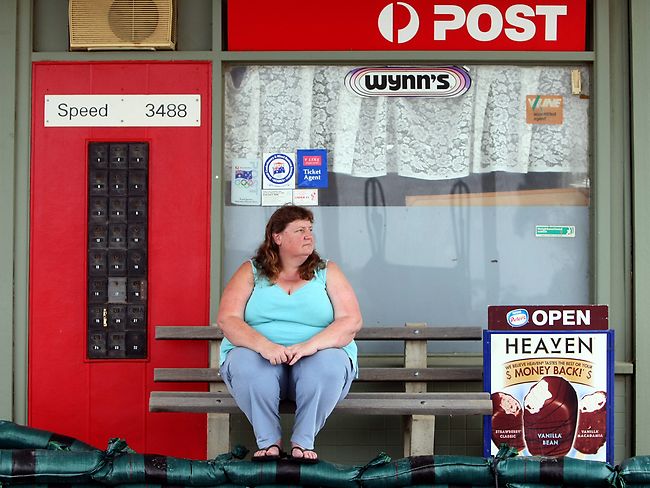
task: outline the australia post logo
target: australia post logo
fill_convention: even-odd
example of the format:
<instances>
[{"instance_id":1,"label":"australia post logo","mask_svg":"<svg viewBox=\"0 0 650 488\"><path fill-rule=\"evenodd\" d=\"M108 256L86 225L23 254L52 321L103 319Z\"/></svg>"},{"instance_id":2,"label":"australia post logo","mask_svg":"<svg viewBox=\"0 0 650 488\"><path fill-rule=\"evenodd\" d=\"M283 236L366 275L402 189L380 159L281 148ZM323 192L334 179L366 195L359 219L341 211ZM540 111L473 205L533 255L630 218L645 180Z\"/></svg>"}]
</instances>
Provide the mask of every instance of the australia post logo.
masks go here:
<instances>
[{"instance_id":1,"label":"australia post logo","mask_svg":"<svg viewBox=\"0 0 650 488\"><path fill-rule=\"evenodd\" d=\"M389 1L378 14L377 25L380 34L387 41L394 44L404 44L423 36L437 42L465 41L481 43L499 41L510 43L522 43L533 41L550 43L558 41L561 25L567 32L571 25L572 16L569 8L581 3L575 1L543 0L521 0L517 2L513 0L494 0L483 2L463 0L449 1L423 0Z\"/></svg>"},{"instance_id":2,"label":"australia post logo","mask_svg":"<svg viewBox=\"0 0 650 488\"><path fill-rule=\"evenodd\" d=\"M378 27L381 34L384 38L390 42L403 43L410 41L417 33L419 29L419 17L416 10L410 4L403 2L391 2L383 8L379 15L378 22ZM408 14L408 20L406 24L400 27L397 26L395 16L396 7L405 9Z\"/></svg>"},{"instance_id":3,"label":"australia post logo","mask_svg":"<svg viewBox=\"0 0 650 488\"><path fill-rule=\"evenodd\" d=\"M448 67L390 67L376 68L370 67L354 69L346 75L345 84L350 90L360 96L366 97L379 96L442 97L457 97L468 91L471 85L471 79L467 70L461 67L450 66Z\"/></svg>"}]
</instances>

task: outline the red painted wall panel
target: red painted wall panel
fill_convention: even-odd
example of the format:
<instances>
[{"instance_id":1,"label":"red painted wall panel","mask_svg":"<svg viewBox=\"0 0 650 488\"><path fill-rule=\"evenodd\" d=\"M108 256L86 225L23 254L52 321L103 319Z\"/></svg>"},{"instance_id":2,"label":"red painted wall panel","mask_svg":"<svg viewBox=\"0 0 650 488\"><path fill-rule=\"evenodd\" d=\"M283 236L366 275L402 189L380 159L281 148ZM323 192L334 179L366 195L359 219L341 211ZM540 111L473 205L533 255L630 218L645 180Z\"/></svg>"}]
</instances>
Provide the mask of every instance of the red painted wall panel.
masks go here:
<instances>
[{"instance_id":1,"label":"red painted wall panel","mask_svg":"<svg viewBox=\"0 0 650 488\"><path fill-rule=\"evenodd\" d=\"M149 414L148 395L152 389L206 389L206 385L153 384L154 367L205 367L209 361L206 344L154 341L154 325L206 324L209 320L211 141L211 64L204 62L163 62L67 63L35 63L33 69L30 277L29 398L29 425L69 435L103 448L111 437L123 437L136 451L205 459L206 423L205 414ZM87 144L91 141L147 141L150 145L149 180L149 243L148 360L86 360ZM201 127L80 127L44 127L44 97L50 94L201 94Z\"/></svg>"}]
</instances>

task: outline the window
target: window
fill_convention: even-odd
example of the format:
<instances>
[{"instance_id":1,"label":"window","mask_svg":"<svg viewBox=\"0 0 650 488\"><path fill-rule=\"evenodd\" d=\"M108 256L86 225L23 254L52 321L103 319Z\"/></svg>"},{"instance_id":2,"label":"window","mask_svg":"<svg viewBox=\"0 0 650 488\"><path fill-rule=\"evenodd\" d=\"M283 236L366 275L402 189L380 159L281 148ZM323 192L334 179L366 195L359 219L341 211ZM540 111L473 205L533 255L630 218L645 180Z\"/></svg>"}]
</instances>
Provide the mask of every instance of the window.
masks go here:
<instances>
[{"instance_id":1,"label":"window","mask_svg":"<svg viewBox=\"0 0 650 488\"><path fill-rule=\"evenodd\" d=\"M297 149L327 149L329 185L319 191L315 230L319 252L341 265L357 292L366 323L397 325L406 322L426 322L432 325L485 325L488 304L588 303L590 114L589 93L590 70L584 66L467 66L472 85L464 95L452 98L399 97L361 97L346 88L344 79L354 66L303 66L258 65L229 67L225 73L225 119L224 162L228 183L225 195L225 280L241 262L251 256L263 236L264 224L276 207L231 205L230 184L231 166L238 157L261 162L265 152L295 153ZM567 226L560 230L575 237L543 238L540 225ZM577 79L582 87L574 94Z\"/></svg>"}]
</instances>

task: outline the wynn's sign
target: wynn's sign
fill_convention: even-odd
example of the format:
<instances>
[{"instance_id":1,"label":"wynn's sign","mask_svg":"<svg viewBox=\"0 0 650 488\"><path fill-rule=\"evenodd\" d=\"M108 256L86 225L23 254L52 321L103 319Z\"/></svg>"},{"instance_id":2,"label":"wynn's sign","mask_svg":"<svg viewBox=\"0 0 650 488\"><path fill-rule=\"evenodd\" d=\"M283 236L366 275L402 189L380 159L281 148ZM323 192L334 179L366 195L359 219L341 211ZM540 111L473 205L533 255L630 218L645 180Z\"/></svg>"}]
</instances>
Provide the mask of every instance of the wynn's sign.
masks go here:
<instances>
[{"instance_id":1,"label":"wynn's sign","mask_svg":"<svg viewBox=\"0 0 650 488\"><path fill-rule=\"evenodd\" d=\"M354 69L346 75L345 84L352 92L364 97L379 96L442 97L454 97L464 94L469 88L471 84L471 79L467 70L460 67L451 66L447 67L370 67Z\"/></svg>"}]
</instances>

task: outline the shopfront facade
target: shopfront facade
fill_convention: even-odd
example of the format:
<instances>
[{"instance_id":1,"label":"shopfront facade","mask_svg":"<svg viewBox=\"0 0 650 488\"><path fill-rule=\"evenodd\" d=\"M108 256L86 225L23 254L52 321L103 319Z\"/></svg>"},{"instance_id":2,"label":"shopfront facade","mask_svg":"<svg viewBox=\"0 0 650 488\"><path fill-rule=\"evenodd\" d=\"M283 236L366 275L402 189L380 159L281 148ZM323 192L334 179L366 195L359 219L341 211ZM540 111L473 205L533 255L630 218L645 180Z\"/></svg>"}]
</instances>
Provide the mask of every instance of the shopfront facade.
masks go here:
<instances>
[{"instance_id":1,"label":"shopfront facade","mask_svg":"<svg viewBox=\"0 0 650 488\"><path fill-rule=\"evenodd\" d=\"M615 460L650 452L648 429L641 414L650 404L645 372L650 370L644 351L650 332L645 322L650 271L645 221L650 205L644 189L650 165L646 160L650 116L644 92L650 69L647 53L650 6L644 1L575 0L487 2L450 1L370 2L354 7L338 1L307 7L293 0L270 6L265 2L178 0L175 50L70 50L68 0L8 1L1 4L0 89L0 214L4 231L0 238L0 417L99 443L107 436L131 438L136 450L200 457L205 447L204 418L147 413L146 394L151 388L153 366L207 362L207 349L174 350L153 340L154 325L199 325L215 318L221 290L238 265L250 256L261 239L263 226L276 206L292 201L313 207L319 252L342 266L359 296L365 323L372 326L424 322L432 326L486 326L488 305L547 304L607 304L616 339ZM85 187L89 174L103 174L88 157L89 146L148 148L148 300L145 332L126 328L126 347L142 339L147 350L143 357L91 357L88 329L91 275L86 259L93 191ZM320 438L320 452L338 461L362 462L382 450L398 456L402 430L398 418L357 419L334 415ZM106 95L136 96L140 94L176 96L164 101L166 120L156 127L121 121L105 127L99 122ZM436 453L482 455L481 419L436 419ZM48 118L47 99L71 106L77 95L95 97L97 118L72 123L72 113L59 110L60 124ZM430 362L480 365L482 351L459 347L430 351ZM363 351L377 365L395 360L392 345ZM250 429L241 415L234 423L234 439L251 446ZM195 105L179 96L199 94L197 125L177 120ZM173 445L185 437L196 447L184 452ZM134 195L107 195L109 206ZM114 272L108 282L135 284ZM74 375L80 373L68 389L58 378ZM280 176L292 170L299 175L288 183ZM135 164L129 177L146 173ZM460 388L481 389L481 384L462 384ZM76 421L61 418L74 411Z\"/></svg>"}]
</instances>

